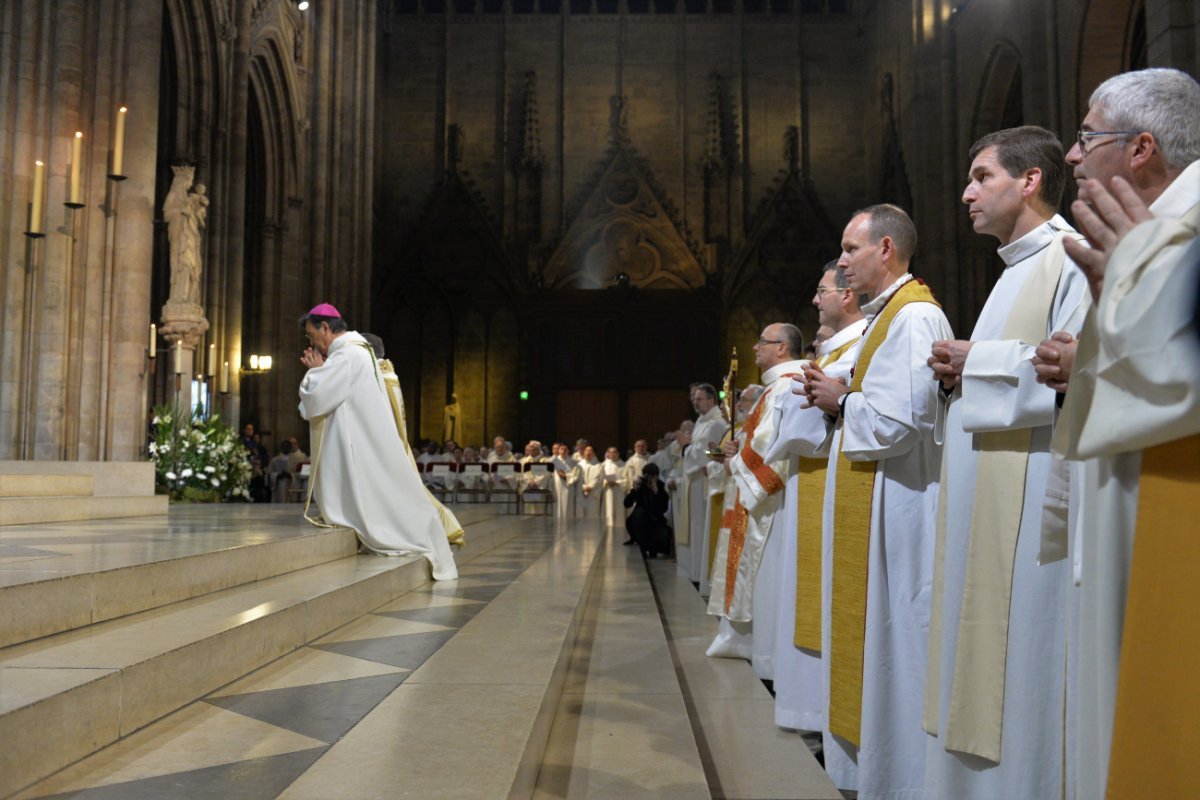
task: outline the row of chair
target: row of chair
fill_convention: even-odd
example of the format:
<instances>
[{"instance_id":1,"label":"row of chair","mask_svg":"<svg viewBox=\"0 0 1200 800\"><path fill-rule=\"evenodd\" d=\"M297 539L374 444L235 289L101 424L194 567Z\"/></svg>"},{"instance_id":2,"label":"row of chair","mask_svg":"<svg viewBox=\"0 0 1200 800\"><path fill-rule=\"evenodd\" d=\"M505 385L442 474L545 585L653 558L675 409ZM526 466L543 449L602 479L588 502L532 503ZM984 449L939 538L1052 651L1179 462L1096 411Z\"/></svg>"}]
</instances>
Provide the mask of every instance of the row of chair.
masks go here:
<instances>
[{"instance_id":1,"label":"row of chair","mask_svg":"<svg viewBox=\"0 0 1200 800\"><path fill-rule=\"evenodd\" d=\"M511 506L519 515L529 508L541 507L543 513L548 513L554 498L549 486L549 478L554 474L553 465L542 462L519 463L513 462L481 463L467 463L461 464L433 462L416 465L426 486L442 502L491 502L504 498L506 512ZM503 479L518 476L546 475L546 488L538 488L527 480L511 482Z\"/></svg>"}]
</instances>

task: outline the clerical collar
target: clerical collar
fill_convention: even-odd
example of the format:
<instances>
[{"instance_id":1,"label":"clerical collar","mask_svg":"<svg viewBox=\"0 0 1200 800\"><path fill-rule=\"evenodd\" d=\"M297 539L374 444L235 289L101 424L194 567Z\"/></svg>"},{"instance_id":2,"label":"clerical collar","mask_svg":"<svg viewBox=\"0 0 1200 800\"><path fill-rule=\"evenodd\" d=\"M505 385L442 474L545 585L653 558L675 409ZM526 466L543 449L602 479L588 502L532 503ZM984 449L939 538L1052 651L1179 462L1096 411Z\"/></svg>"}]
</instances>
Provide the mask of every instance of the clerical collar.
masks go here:
<instances>
[{"instance_id":1,"label":"clerical collar","mask_svg":"<svg viewBox=\"0 0 1200 800\"><path fill-rule=\"evenodd\" d=\"M720 404L716 404L706 412L700 415L697 421L709 420L721 416Z\"/></svg>"},{"instance_id":2,"label":"clerical collar","mask_svg":"<svg viewBox=\"0 0 1200 800\"><path fill-rule=\"evenodd\" d=\"M764 384L769 386L782 376L786 374L798 374L802 372L804 361L800 360L792 360L777 364L764 372L762 377Z\"/></svg>"},{"instance_id":3,"label":"clerical collar","mask_svg":"<svg viewBox=\"0 0 1200 800\"><path fill-rule=\"evenodd\" d=\"M871 321L883 308L894 294L906 283L914 279L911 273L905 273L879 295L861 307L867 322Z\"/></svg>"},{"instance_id":4,"label":"clerical collar","mask_svg":"<svg viewBox=\"0 0 1200 800\"><path fill-rule=\"evenodd\" d=\"M1200 158L1190 164L1164 191L1148 208L1157 217L1165 217L1175 219L1181 218L1200 202Z\"/></svg>"},{"instance_id":5,"label":"clerical collar","mask_svg":"<svg viewBox=\"0 0 1200 800\"><path fill-rule=\"evenodd\" d=\"M1060 215L1055 214L1052 218L1034 228L1018 239L1001 247L997 251L1007 268L1027 259L1051 244L1061 233L1074 230Z\"/></svg>"},{"instance_id":6,"label":"clerical collar","mask_svg":"<svg viewBox=\"0 0 1200 800\"><path fill-rule=\"evenodd\" d=\"M365 344L365 340L357 331L348 331L334 339L329 348L329 354L332 354L335 350L353 343L356 344L360 343Z\"/></svg>"},{"instance_id":7,"label":"clerical collar","mask_svg":"<svg viewBox=\"0 0 1200 800\"><path fill-rule=\"evenodd\" d=\"M823 356L836 350L861 336L867 324L866 319L859 319L834 334L818 346L818 355Z\"/></svg>"}]
</instances>

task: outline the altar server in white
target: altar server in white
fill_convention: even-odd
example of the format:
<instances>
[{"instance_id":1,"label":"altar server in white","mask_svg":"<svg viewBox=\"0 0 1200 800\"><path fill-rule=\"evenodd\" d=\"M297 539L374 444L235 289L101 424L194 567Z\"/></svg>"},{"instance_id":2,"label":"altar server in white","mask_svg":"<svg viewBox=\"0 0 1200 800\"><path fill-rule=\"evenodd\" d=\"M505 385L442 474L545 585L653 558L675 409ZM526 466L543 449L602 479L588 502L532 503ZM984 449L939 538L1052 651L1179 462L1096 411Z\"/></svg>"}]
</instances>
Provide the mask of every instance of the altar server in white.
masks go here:
<instances>
[{"instance_id":1,"label":"altar server in white","mask_svg":"<svg viewBox=\"0 0 1200 800\"><path fill-rule=\"evenodd\" d=\"M554 470L553 487L555 499L555 510L556 520L564 521L572 519L575 515L575 494L574 487L579 478L579 466L570 454L569 447L563 443L556 443L553 447L554 453L551 463Z\"/></svg>"},{"instance_id":2,"label":"altar server in white","mask_svg":"<svg viewBox=\"0 0 1200 800\"><path fill-rule=\"evenodd\" d=\"M579 454L578 469L579 478L575 485L575 518L601 518L601 497L603 478L603 468L600 462L596 459L594 448L590 445L585 445L583 449Z\"/></svg>"},{"instance_id":3,"label":"altar server in white","mask_svg":"<svg viewBox=\"0 0 1200 800\"><path fill-rule=\"evenodd\" d=\"M821 732L826 727L828 694L821 658L821 631L828 623L829 608L822 600L822 586L828 582L828 568L824 565L823 553L833 554L828 542L823 550L820 508L824 496L829 443L823 411L807 404L802 377L779 401L779 431L766 456L768 463L792 458L791 474L784 492L784 505L778 516L785 525L781 557L782 573L779 583L779 621L776 632L775 723L783 728ZM859 307L858 295L850 288L847 276L834 260L826 264L812 301L822 327L831 334L819 343L814 361L827 375L848 382L866 322Z\"/></svg>"},{"instance_id":4,"label":"altar server in white","mask_svg":"<svg viewBox=\"0 0 1200 800\"><path fill-rule=\"evenodd\" d=\"M829 630L824 632L823 654L830 667L829 729L823 738L826 770L839 788L857 790L860 799L922 797L925 741L921 726L940 457L933 435L940 387L926 361L934 341L953 338L950 327L931 291L907 271L916 245L916 230L907 214L893 205L876 205L855 214L843 233L840 264L845 270L852 289L871 298L863 308L868 323L849 387L813 366L804 369L809 400L829 415L832 430L822 538L833 546Z\"/></svg>"},{"instance_id":5,"label":"altar server in white","mask_svg":"<svg viewBox=\"0 0 1200 800\"><path fill-rule=\"evenodd\" d=\"M434 580L451 580L458 577L447 536L397 432L386 387L370 348L358 333L349 331L345 321L331 304L319 304L301 319L310 344L300 361L308 369L300 387L300 415L311 423L315 457L309 484L325 523L354 528L364 546L379 555L421 555L431 562Z\"/></svg>"},{"instance_id":6,"label":"altar server in white","mask_svg":"<svg viewBox=\"0 0 1200 800\"><path fill-rule=\"evenodd\" d=\"M683 530L676 528L676 551L677 567L689 580L698 583L704 570L708 569L707 553L711 505L708 486L709 447L718 447L729 426L721 413L715 388L709 384L699 384L693 392L693 407L699 416L694 425L690 443L683 452L683 468L686 482L687 512L687 527Z\"/></svg>"},{"instance_id":7,"label":"altar server in white","mask_svg":"<svg viewBox=\"0 0 1200 800\"><path fill-rule=\"evenodd\" d=\"M929 364L942 381L946 412L934 587L923 726L930 735L926 755L926 793L933 798L1057 797L1064 779L1064 702L1068 608L1065 552L1053 558L1042 553L1044 525L1061 525L1062 532L1046 532L1051 539L1066 541L1066 497L1047 498L1046 487L1052 464L1050 445L1057 395L1038 380L1031 360L1037 344L1053 332L1068 328L1086 294L1086 279L1066 258L1063 239L1080 236L1056 213L1067 178L1062 146L1054 134L1035 125L989 133L971 146L968 184L961 196L976 232L997 238L1005 268L982 309L970 340L935 341Z\"/></svg>"},{"instance_id":8,"label":"altar server in white","mask_svg":"<svg viewBox=\"0 0 1200 800\"><path fill-rule=\"evenodd\" d=\"M602 504L601 515L607 527L623 527L625 519L624 497L626 493L625 473L626 463L620 459L620 450L615 447L609 447L606 452L605 459L601 464L602 474L600 489L602 493Z\"/></svg>"}]
</instances>

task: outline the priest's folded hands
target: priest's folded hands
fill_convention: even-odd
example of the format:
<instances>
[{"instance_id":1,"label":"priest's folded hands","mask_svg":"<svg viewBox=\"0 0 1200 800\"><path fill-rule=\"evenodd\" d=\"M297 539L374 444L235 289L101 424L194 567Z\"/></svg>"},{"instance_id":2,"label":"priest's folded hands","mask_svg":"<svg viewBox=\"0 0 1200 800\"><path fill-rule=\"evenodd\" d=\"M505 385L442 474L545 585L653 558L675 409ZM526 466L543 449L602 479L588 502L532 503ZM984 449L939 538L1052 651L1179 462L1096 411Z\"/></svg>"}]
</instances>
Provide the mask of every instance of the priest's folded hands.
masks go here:
<instances>
[{"instance_id":1,"label":"priest's folded hands","mask_svg":"<svg viewBox=\"0 0 1200 800\"><path fill-rule=\"evenodd\" d=\"M949 391L960 385L967 357L973 343L967 340L941 340L934 342L931 349L932 354L927 363L933 371L936 379L940 380L944 388Z\"/></svg>"},{"instance_id":2,"label":"priest's folded hands","mask_svg":"<svg viewBox=\"0 0 1200 800\"><path fill-rule=\"evenodd\" d=\"M849 393L849 388L843 380L829 376L819 367L810 362L804 369L808 402L805 408L816 407L827 413L836 417L841 413L840 402L842 396Z\"/></svg>"}]
</instances>

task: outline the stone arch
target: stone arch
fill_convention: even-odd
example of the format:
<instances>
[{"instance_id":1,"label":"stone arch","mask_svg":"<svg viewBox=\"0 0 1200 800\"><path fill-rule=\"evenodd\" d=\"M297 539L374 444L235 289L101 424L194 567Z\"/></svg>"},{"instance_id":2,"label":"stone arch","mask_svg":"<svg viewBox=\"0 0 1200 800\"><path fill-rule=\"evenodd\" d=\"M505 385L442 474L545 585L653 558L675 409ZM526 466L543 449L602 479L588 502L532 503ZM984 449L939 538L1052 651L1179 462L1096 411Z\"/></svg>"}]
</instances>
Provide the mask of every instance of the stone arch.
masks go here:
<instances>
[{"instance_id":1,"label":"stone arch","mask_svg":"<svg viewBox=\"0 0 1200 800\"><path fill-rule=\"evenodd\" d=\"M225 101L220 37L223 30L228 32L231 20L218 18L227 14L222 3L212 3L201 0L165 0L166 20L174 46L174 73L177 77L174 111L176 115L175 139L170 145L169 158L186 158L199 161L204 160L211 127L218 118Z\"/></svg>"},{"instance_id":2,"label":"stone arch","mask_svg":"<svg viewBox=\"0 0 1200 800\"><path fill-rule=\"evenodd\" d=\"M1076 103L1080 120L1086 113L1087 103L1091 93L1101 82L1109 77L1137 66L1135 60L1139 57L1138 48L1144 56L1145 0L1088 0L1084 9L1078 49ZM1141 20L1142 43L1140 48L1135 41L1135 34Z\"/></svg>"},{"instance_id":3,"label":"stone arch","mask_svg":"<svg viewBox=\"0 0 1200 800\"><path fill-rule=\"evenodd\" d=\"M970 143L990 132L1023 124L1022 69L1019 49L1013 43L1002 39L994 47L988 57L977 95L972 121Z\"/></svg>"}]
</instances>

